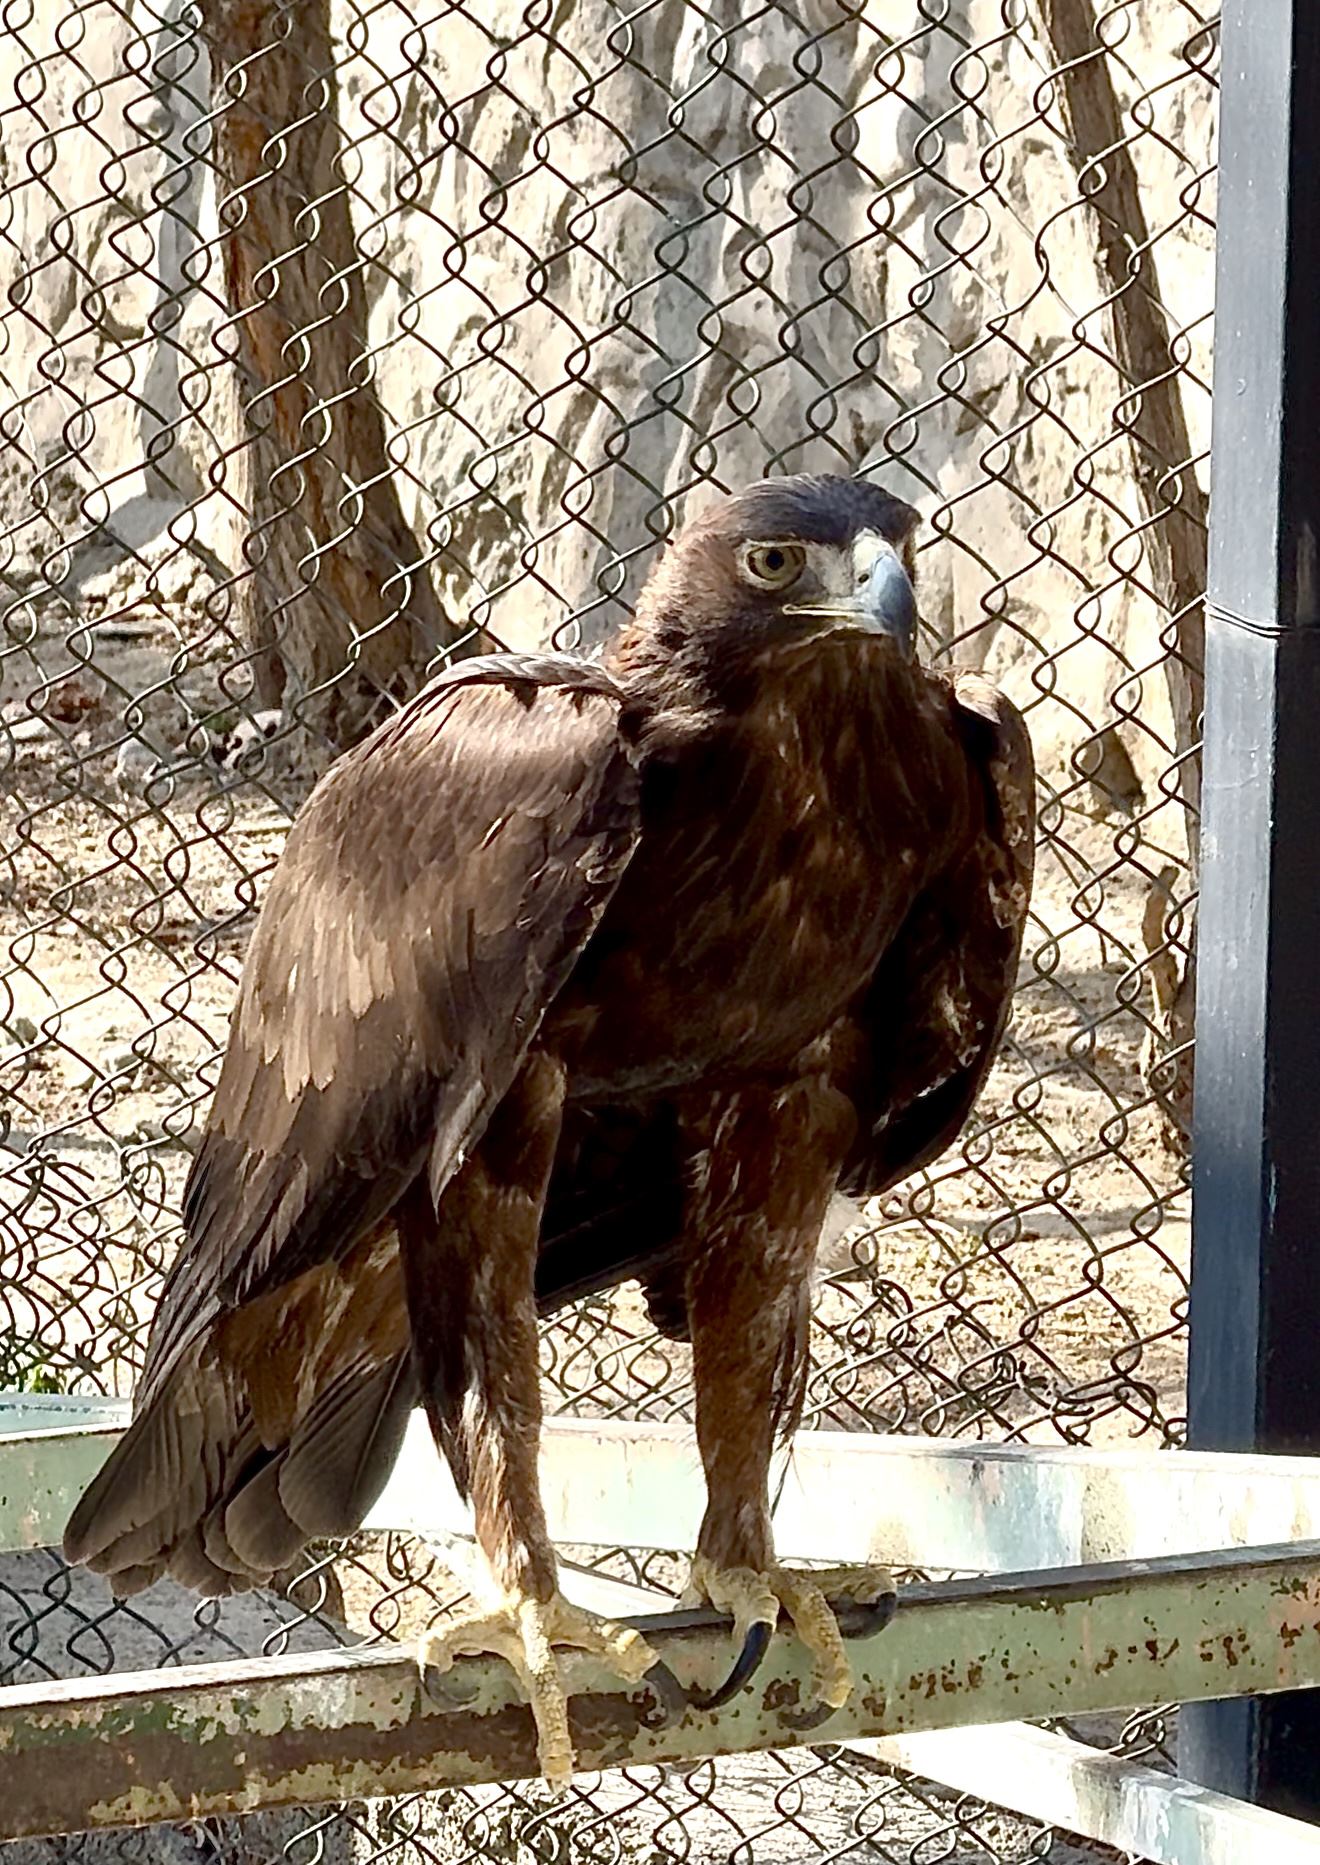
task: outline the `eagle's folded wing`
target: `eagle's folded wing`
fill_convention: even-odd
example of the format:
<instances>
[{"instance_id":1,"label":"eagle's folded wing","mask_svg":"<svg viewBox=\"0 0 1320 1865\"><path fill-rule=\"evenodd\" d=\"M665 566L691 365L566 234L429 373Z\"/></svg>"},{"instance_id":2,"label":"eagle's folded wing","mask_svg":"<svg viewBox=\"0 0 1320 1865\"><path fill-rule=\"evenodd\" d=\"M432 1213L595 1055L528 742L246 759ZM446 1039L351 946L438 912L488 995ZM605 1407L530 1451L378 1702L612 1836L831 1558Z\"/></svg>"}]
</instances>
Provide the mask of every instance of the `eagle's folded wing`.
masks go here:
<instances>
[{"instance_id":1,"label":"eagle's folded wing","mask_svg":"<svg viewBox=\"0 0 1320 1865\"><path fill-rule=\"evenodd\" d=\"M859 1017L869 1039L862 1067L850 1085L858 1115L858 1136L842 1176L842 1188L859 1195L878 1195L934 1160L956 1138L984 1084L1007 1023L1029 907L1034 857L1034 769L1030 738L1023 717L1006 697L978 674L960 673L947 678L950 703L949 729L960 742L968 763L970 830L953 861L926 886L876 972Z\"/></svg>"},{"instance_id":2,"label":"eagle's folded wing","mask_svg":"<svg viewBox=\"0 0 1320 1865\"><path fill-rule=\"evenodd\" d=\"M64 1544L71 1559L97 1559L117 1540L147 1568L170 1541L148 1525L169 1484L204 1485L212 1502L239 1478L238 1462L272 1436L252 1411L297 1407L299 1332L324 1405L377 1378L405 1401L399 1357L407 1334L396 1262L383 1280L371 1239L407 1187L425 1168L437 1199L510 1085L542 1020L601 915L637 843L639 779L615 686L600 669L567 660L510 656L464 663L329 771L294 824L263 903L247 958L217 1092L184 1197L185 1238L157 1310L137 1402L138 1422L77 1509ZM189 1470L189 1419L210 1405L218 1418L196 1434L234 1469ZM343 1435L374 1414L357 1404L318 1423ZM350 1295L355 1326L338 1325ZM262 1399L262 1384L291 1388Z\"/></svg>"}]
</instances>

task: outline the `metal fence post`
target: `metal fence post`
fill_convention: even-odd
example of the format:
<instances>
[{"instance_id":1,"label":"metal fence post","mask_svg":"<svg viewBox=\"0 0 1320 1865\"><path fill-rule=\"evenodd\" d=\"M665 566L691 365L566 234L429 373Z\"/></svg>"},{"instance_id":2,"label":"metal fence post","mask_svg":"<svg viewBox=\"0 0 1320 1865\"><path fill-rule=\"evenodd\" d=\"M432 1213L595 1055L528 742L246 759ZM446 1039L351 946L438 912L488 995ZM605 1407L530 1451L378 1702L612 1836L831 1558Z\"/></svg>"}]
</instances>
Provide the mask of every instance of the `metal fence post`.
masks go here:
<instances>
[{"instance_id":1,"label":"metal fence post","mask_svg":"<svg viewBox=\"0 0 1320 1865\"><path fill-rule=\"evenodd\" d=\"M1223 22L1219 218L1198 1004L1189 1412L1191 1442L1200 1448L1320 1451L1320 470L1320 14L1309 0L1227 0ZM1291 1812L1320 1818L1320 1694L1189 1708L1180 1725L1181 1767L1193 1780Z\"/></svg>"}]
</instances>

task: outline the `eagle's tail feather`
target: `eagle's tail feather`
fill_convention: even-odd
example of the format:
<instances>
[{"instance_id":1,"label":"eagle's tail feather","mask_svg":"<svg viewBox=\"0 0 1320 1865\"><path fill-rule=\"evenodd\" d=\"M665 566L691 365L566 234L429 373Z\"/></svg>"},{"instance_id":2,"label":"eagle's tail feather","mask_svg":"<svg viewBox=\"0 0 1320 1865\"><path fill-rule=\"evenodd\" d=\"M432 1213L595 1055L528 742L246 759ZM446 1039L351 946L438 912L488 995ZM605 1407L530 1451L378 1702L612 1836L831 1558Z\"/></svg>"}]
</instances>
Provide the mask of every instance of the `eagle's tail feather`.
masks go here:
<instances>
[{"instance_id":1,"label":"eagle's tail feather","mask_svg":"<svg viewBox=\"0 0 1320 1865\"><path fill-rule=\"evenodd\" d=\"M269 1456L213 1509L203 1528L204 1540L216 1563L239 1572L272 1573L287 1567L309 1538L285 1507L280 1495L280 1481L288 1451Z\"/></svg>"},{"instance_id":2,"label":"eagle's tail feather","mask_svg":"<svg viewBox=\"0 0 1320 1865\"><path fill-rule=\"evenodd\" d=\"M236 1573L217 1565L207 1554L201 1528L197 1525L171 1550L166 1570L173 1579L207 1597L221 1597L249 1589L268 1576L244 1572ZM120 1592L119 1575L114 1573L111 1577L116 1595Z\"/></svg>"},{"instance_id":3,"label":"eagle's tail feather","mask_svg":"<svg viewBox=\"0 0 1320 1865\"><path fill-rule=\"evenodd\" d=\"M242 1376L227 1374L195 1351L183 1358L152 1394L80 1501L65 1531L64 1556L106 1574L120 1597L149 1585L165 1572L198 1591L217 1596L259 1585L290 1564L307 1541L354 1531L385 1483L401 1443L415 1391L409 1353L399 1353L380 1366L341 1365L294 1419L284 1444L264 1444L257 1433Z\"/></svg>"},{"instance_id":4,"label":"eagle's tail feather","mask_svg":"<svg viewBox=\"0 0 1320 1865\"><path fill-rule=\"evenodd\" d=\"M356 1529L385 1484L401 1446L408 1419L418 1396L410 1352L406 1351L376 1368L351 1368L324 1389L295 1428L279 1483L280 1498L292 1517L310 1538L345 1536Z\"/></svg>"},{"instance_id":5,"label":"eagle's tail feather","mask_svg":"<svg viewBox=\"0 0 1320 1865\"><path fill-rule=\"evenodd\" d=\"M244 1431L231 1383L201 1372L195 1353L182 1358L124 1434L74 1510L64 1535L65 1558L113 1574L155 1568L182 1542L204 1514L210 1494L222 1486Z\"/></svg>"},{"instance_id":6,"label":"eagle's tail feather","mask_svg":"<svg viewBox=\"0 0 1320 1865\"><path fill-rule=\"evenodd\" d=\"M295 1424L287 1445L266 1456L215 1506L206 1526L207 1549L221 1565L256 1573L279 1571L288 1565L309 1540L353 1534L384 1486L399 1450L416 1394L409 1353L402 1353L378 1368L351 1366L325 1387Z\"/></svg>"}]
</instances>

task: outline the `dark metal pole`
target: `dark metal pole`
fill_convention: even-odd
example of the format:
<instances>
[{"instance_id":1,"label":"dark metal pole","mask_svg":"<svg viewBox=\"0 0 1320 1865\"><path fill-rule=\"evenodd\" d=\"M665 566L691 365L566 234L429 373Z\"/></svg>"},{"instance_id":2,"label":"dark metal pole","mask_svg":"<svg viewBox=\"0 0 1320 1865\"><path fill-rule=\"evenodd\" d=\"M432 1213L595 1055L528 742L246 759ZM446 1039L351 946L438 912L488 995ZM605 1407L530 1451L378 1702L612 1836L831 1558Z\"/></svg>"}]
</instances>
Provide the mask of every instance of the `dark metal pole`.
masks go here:
<instances>
[{"instance_id":1,"label":"dark metal pole","mask_svg":"<svg viewBox=\"0 0 1320 1865\"><path fill-rule=\"evenodd\" d=\"M1320 1452L1320 9L1313 0L1228 0L1224 8L1202 853L1198 981L1189 1423L1194 1446L1228 1450ZM1320 1692L1189 1708L1181 1722L1182 1771L1197 1782L1303 1816L1320 1817Z\"/></svg>"}]
</instances>

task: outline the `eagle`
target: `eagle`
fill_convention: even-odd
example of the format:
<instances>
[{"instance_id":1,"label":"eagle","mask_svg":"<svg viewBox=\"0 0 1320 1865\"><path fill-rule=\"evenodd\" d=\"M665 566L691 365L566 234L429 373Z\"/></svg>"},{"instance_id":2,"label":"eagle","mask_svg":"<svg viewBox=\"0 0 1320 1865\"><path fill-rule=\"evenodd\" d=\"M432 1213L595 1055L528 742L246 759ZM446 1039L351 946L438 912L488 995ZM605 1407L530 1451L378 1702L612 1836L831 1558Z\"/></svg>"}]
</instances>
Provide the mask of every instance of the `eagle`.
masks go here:
<instances>
[{"instance_id":1,"label":"eagle","mask_svg":"<svg viewBox=\"0 0 1320 1865\"><path fill-rule=\"evenodd\" d=\"M863 477L767 478L704 509L657 558L630 620L601 656L498 654L457 663L326 771L294 822L255 923L215 1094L182 1200L183 1240L154 1316L132 1421L73 1512L63 1549L126 1595L167 1573L210 1596L269 1582L313 1539L353 1533L381 1490L418 1403L473 1513L490 1592L467 1618L426 1632L419 1661L442 1672L461 1650L501 1652L524 1681L546 1777L563 1782L574 1758L556 1646L595 1651L634 1684L656 1663L643 1637L563 1599L538 1491L538 1316L635 1279L658 1331L692 1344L696 1434L708 1490L689 1596L733 1617L737 1655L713 1705L746 1683L784 1611L812 1652L818 1704L838 1706L852 1682L825 1578L775 1563L768 1484L776 1436L791 1432L805 1397L813 1254L834 1192L878 1196L935 1159L961 1131L1005 1029L1031 891L1035 778L1022 715L978 673L928 670L916 656L915 509ZM848 1579L854 1599L892 1610L893 1580L881 1570Z\"/></svg>"}]
</instances>

